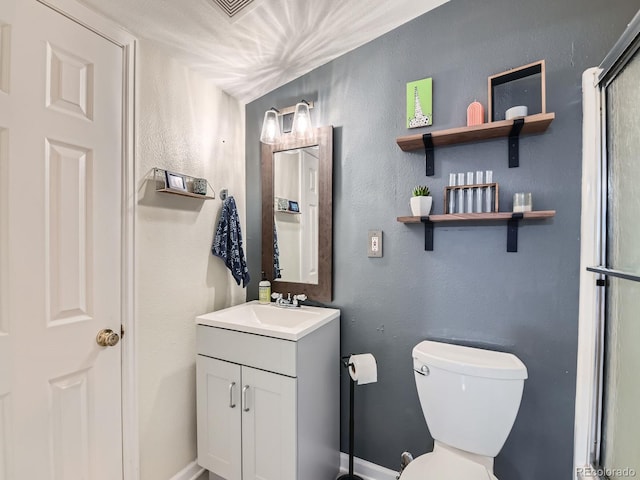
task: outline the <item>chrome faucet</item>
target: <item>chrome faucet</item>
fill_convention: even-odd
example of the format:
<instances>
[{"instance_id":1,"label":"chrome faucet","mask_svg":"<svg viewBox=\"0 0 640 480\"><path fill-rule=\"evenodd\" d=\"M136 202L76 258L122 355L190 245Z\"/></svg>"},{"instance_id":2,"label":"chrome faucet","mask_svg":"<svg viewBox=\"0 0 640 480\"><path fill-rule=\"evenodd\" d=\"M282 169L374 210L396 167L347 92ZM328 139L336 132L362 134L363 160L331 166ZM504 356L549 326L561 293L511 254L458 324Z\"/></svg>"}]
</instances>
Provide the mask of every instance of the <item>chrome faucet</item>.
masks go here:
<instances>
[{"instance_id":1,"label":"chrome faucet","mask_svg":"<svg viewBox=\"0 0 640 480\"><path fill-rule=\"evenodd\" d=\"M283 294L274 292L271 296L275 301L275 305L282 308L293 308L302 306L300 302L307 300L307 296L303 294L294 295L292 299L290 292L287 295L287 299L283 298Z\"/></svg>"}]
</instances>

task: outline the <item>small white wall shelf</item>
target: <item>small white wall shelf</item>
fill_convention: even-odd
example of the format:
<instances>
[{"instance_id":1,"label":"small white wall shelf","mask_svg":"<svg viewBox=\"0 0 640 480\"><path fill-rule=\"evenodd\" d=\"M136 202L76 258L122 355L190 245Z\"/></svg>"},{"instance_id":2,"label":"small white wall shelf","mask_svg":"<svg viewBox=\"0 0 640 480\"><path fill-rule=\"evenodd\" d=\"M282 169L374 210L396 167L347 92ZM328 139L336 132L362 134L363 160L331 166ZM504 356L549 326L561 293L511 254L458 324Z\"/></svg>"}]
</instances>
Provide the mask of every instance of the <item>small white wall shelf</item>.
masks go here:
<instances>
[{"instance_id":1,"label":"small white wall shelf","mask_svg":"<svg viewBox=\"0 0 640 480\"><path fill-rule=\"evenodd\" d=\"M275 210L275 213L278 214L296 215L300 215L302 213L289 210Z\"/></svg>"},{"instance_id":2,"label":"small white wall shelf","mask_svg":"<svg viewBox=\"0 0 640 480\"><path fill-rule=\"evenodd\" d=\"M166 177L166 170L154 166L153 171L153 179L155 183L155 188L156 192L178 195L205 200L210 200L215 199L215 194L213 189L207 181L208 190L211 190L211 194L203 194L193 193L193 182L196 177L183 174L177 174L185 178L186 190L175 189L168 187Z\"/></svg>"}]
</instances>

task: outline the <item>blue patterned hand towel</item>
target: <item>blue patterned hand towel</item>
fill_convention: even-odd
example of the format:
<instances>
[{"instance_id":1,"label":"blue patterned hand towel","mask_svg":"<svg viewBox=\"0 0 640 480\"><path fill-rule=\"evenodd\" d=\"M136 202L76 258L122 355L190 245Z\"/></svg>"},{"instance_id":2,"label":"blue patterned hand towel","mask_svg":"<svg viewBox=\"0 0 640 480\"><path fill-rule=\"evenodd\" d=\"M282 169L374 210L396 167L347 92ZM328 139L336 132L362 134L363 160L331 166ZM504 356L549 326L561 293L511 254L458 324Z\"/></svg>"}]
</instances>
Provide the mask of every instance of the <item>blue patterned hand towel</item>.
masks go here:
<instances>
[{"instance_id":1,"label":"blue patterned hand towel","mask_svg":"<svg viewBox=\"0 0 640 480\"><path fill-rule=\"evenodd\" d=\"M212 254L219 257L224 260L225 264L232 274L239 286L241 281L244 288L250 282L250 277L242 245L242 237L240 223L234 198L230 196L225 199L222 208L222 213L217 228L212 248Z\"/></svg>"}]
</instances>

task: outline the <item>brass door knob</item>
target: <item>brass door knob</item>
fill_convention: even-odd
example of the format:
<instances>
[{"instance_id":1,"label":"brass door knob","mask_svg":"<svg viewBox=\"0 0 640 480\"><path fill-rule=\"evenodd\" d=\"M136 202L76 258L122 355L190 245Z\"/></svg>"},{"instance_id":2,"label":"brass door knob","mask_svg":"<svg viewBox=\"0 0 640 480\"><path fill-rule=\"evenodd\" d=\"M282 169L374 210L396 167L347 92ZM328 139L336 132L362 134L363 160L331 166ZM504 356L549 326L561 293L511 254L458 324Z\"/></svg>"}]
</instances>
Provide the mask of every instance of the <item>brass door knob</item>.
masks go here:
<instances>
[{"instance_id":1,"label":"brass door knob","mask_svg":"<svg viewBox=\"0 0 640 480\"><path fill-rule=\"evenodd\" d=\"M120 337L117 333L110 329L104 329L99 331L96 337L96 341L98 345L105 347L112 347L116 345L119 341Z\"/></svg>"}]
</instances>

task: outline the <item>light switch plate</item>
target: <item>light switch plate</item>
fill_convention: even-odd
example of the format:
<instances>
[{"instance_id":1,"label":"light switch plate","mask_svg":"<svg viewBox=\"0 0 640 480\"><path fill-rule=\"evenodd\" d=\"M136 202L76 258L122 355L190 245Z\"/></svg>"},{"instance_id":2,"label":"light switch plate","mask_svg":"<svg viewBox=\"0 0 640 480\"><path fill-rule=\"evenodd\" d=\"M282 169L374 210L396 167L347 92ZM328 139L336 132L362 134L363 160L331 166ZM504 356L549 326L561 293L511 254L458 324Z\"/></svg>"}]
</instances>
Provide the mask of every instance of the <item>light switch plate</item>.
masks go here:
<instances>
[{"instance_id":1,"label":"light switch plate","mask_svg":"<svg viewBox=\"0 0 640 480\"><path fill-rule=\"evenodd\" d=\"M382 238L383 232L380 230L368 230L368 257L378 258L383 256L382 249Z\"/></svg>"}]
</instances>

